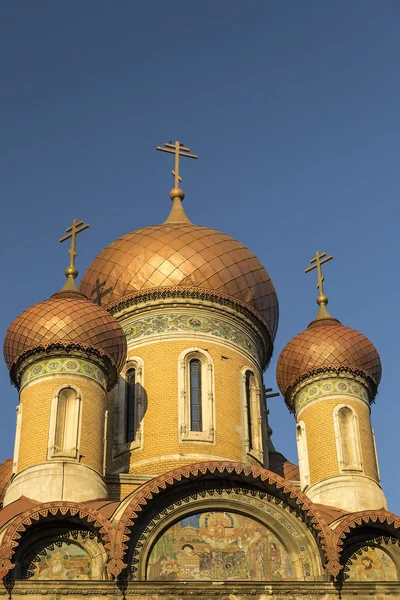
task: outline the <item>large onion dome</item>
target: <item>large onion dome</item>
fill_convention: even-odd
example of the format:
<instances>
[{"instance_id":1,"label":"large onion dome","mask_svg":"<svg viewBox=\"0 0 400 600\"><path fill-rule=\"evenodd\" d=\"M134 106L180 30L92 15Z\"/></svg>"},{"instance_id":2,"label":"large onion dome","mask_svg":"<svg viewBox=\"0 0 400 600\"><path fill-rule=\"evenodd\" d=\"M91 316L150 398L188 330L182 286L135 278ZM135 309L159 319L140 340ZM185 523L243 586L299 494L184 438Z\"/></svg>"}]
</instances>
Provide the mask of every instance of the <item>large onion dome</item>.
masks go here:
<instances>
[{"instance_id":1,"label":"large onion dome","mask_svg":"<svg viewBox=\"0 0 400 600\"><path fill-rule=\"evenodd\" d=\"M277 384L288 402L292 390L300 381L312 375L327 372L341 373L346 372L362 376L367 380L371 393L371 401L375 395L381 376L381 363L379 355L375 347L364 335L353 329L344 326L337 320L329 316L313 320L306 330L300 333L289 342L280 354L277 365Z\"/></svg>"},{"instance_id":2,"label":"large onion dome","mask_svg":"<svg viewBox=\"0 0 400 600\"><path fill-rule=\"evenodd\" d=\"M114 379L124 364L126 353L126 339L122 329L116 320L103 308L93 303L78 291L62 290L49 298L27 309L13 321L6 334L4 345L4 356L12 378L15 382L15 371L18 364L23 358L36 351L41 350L45 351L55 348L62 348L66 349L79 348L85 351L90 351L109 361Z\"/></svg>"},{"instance_id":3,"label":"large onion dome","mask_svg":"<svg viewBox=\"0 0 400 600\"><path fill-rule=\"evenodd\" d=\"M230 297L245 304L259 313L266 320L273 340L275 336L278 322L278 301L272 281L261 263L250 250L234 239L213 229L192 224L183 211L180 197L175 197L172 212L165 223L136 230L121 237L102 250L89 267L81 282L81 289L89 298L93 298L99 285L105 290L109 290L108 295L104 297L103 304L113 303L131 294L162 288L199 289Z\"/></svg>"}]
</instances>

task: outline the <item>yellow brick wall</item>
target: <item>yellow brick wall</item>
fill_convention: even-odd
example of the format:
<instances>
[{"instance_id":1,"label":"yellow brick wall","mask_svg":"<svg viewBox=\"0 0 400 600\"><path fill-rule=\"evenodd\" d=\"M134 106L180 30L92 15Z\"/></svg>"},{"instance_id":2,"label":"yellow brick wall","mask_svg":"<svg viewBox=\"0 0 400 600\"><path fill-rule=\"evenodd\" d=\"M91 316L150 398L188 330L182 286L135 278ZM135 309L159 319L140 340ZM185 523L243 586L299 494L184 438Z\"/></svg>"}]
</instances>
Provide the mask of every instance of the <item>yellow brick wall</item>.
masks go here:
<instances>
[{"instance_id":1,"label":"yellow brick wall","mask_svg":"<svg viewBox=\"0 0 400 600\"><path fill-rule=\"evenodd\" d=\"M102 469L105 402L105 392L93 379L69 374L64 376L56 375L41 378L31 383L21 390L20 399L22 406L22 415L20 445L18 464L18 472L28 467L42 463L47 461L47 455L52 398L58 389L64 385L74 385L81 393L81 432L79 446L79 452L82 456L81 463L90 467L102 474Z\"/></svg>"},{"instance_id":2,"label":"yellow brick wall","mask_svg":"<svg viewBox=\"0 0 400 600\"><path fill-rule=\"evenodd\" d=\"M244 365L256 369L245 355L221 345L189 338L185 340L176 340L164 341L136 347L128 352L129 356L138 356L144 360L144 386L147 398L147 408L144 418L144 440L143 449L134 449L130 455L126 453L112 460L112 425L113 399L111 394L108 403L110 418L108 437L108 472L128 472L142 474L156 475L185 464L196 461L195 457L185 458L187 454L198 454L223 457L233 461L246 461L246 455L244 451L242 413L240 393L240 372ZM214 362L215 403L215 443L201 442L179 442L178 427L178 357L182 351L194 347L207 350ZM181 454L183 459L163 460L160 456ZM135 463L157 458L155 462L139 465ZM198 460L207 460L203 457Z\"/></svg>"},{"instance_id":3,"label":"yellow brick wall","mask_svg":"<svg viewBox=\"0 0 400 600\"><path fill-rule=\"evenodd\" d=\"M323 479L341 474L338 465L333 414L335 407L341 404L346 404L355 409L358 419L359 431L361 446L363 470L364 474L378 481L374 447L370 417L370 410L366 403L347 397L332 399L324 398L305 407L299 415L298 420L305 422L310 472L310 481L312 485Z\"/></svg>"}]
</instances>

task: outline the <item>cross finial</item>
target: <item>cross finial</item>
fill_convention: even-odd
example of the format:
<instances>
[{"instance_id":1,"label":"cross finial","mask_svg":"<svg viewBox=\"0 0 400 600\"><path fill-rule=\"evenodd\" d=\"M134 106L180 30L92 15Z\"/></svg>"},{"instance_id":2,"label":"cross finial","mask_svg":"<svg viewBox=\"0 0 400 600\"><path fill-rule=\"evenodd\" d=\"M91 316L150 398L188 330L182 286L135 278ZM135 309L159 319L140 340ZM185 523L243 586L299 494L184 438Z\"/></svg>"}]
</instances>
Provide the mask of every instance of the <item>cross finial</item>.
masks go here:
<instances>
[{"instance_id":1,"label":"cross finial","mask_svg":"<svg viewBox=\"0 0 400 600\"><path fill-rule=\"evenodd\" d=\"M84 224L84 221L79 221L76 219L74 219L71 226L66 229L67 235L66 235L59 239L59 242L63 242L70 238L71 238L71 245L69 250L70 258L70 262L69 266L66 270L65 273L67 280L63 286L63 290L78 290L75 280L78 275L78 271L75 265L75 259L77 255L76 248L76 237L78 233L80 233L86 229L89 228L89 224Z\"/></svg>"},{"instance_id":2,"label":"cross finial","mask_svg":"<svg viewBox=\"0 0 400 600\"><path fill-rule=\"evenodd\" d=\"M327 256L325 252L321 253L318 251L316 251L316 255L310 260L311 266L305 269L305 273L309 272L316 268L318 276L317 288L319 291L319 295L317 301L320 307L317 318L324 318L330 316L326 306L328 302L328 297L324 293L323 285L324 281L324 276L322 272L322 265L327 262L333 259L333 255Z\"/></svg>"},{"instance_id":3,"label":"cross finial","mask_svg":"<svg viewBox=\"0 0 400 600\"><path fill-rule=\"evenodd\" d=\"M166 152L171 153L175 155L175 167L172 171L172 175L174 176L174 188L177 189L179 188L179 183L182 182L182 178L179 173L179 157L182 156L194 159L198 159L198 155L190 154L190 148L184 147L184 145L178 141L174 142L170 141L166 143L165 142L164 147L157 146L157 150Z\"/></svg>"}]
</instances>

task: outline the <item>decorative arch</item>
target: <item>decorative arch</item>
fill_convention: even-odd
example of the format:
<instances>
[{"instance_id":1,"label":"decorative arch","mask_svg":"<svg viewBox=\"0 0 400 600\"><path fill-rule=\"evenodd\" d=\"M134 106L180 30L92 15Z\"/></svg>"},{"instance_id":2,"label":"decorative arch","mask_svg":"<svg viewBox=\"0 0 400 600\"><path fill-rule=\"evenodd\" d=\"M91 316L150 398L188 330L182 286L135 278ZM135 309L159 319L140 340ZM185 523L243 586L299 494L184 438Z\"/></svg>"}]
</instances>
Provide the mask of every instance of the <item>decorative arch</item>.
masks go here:
<instances>
[{"instance_id":1,"label":"decorative arch","mask_svg":"<svg viewBox=\"0 0 400 600\"><path fill-rule=\"evenodd\" d=\"M16 566L12 563L12 559L22 540L25 532L42 520L46 519L50 516L56 517L59 514L64 517L68 515L71 517L77 517L84 525L96 530L100 537L108 558L110 558L114 539L114 529L110 522L99 511L83 505L71 502L49 502L31 508L19 515L9 526L4 535L0 550L0 581ZM108 566L110 561L106 565L110 573Z\"/></svg>"},{"instance_id":2,"label":"decorative arch","mask_svg":"<svg viewBox=\"0 0 400 600\"><path fill-rule=\"evenodd\" d=\"M340 578L343 578L343 571L345 563L349 556L345 556L351 551L353 545L359 546L362 545L362 535L363 531L371 535L370 540L374 538L390 538L400 541L400 518L396 515L383 509L381 510L367 510L352 514L341 521L333 532L335 547L335 551L338 561L338 570L335 576L335 581L340 572Z\"/></svg>"},{"instance_id":3,"label":"decorative arch","mask_svg":"<svg viewBox=\"0 0 400 600\"><path fill-rule=\"evenodd\" d=\"M309 498L294 486L278 475L258 466L249 466L241 463L220 461L210 461L190 465L178 468L153 479L142 487L125 507L117 527L114 549L109 569L116 578L126 566L124 561L128 547L131 532L141 515L151 503L174 486L178 487L188 480L194 481L199 480L209 481L222 480L229 476L229 482L234 477L236 481L251 484L270 493L292 508L300 517L313 534L321 553L323 564L334 577L339 572L340 568L338 564L336 547L332 539L332 532Z\"/></svg>"}]
</instances>

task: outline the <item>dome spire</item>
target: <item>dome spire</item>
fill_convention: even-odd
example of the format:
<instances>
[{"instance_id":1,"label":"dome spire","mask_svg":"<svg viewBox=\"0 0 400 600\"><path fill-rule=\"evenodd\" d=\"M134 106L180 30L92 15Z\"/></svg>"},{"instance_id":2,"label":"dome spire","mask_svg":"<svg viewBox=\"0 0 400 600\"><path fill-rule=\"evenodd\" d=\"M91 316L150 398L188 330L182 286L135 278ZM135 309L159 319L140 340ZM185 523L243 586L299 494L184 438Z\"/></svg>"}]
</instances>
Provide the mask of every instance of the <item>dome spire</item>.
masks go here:
<instances>
[{"instance_id":1,"label":"dome spire","mask_svg":"<svg viewBox=\"0 0 400 600\"><path fill-rule=\"evenodd\" d=\"M71 226L66 229L67 235L66 235L59 239L59 242L63 242L70 238L71 238L71 246L69 250L70 258L70 262L69 266L65 271L66 280L62 289L62 291L79 291L79 290L75 281L78 275L78 271L75 265L75 257L77 256L76 247L76 238L77 234L87 229L90 225L76 219L74 219Z\"/></svg>"},{"instance_id":2,"label":"dome spire","mask_svg":"<svg viewBox=\"0 0 400 600\"><path fill-rule=\"evenodd\" d=\"M173 202L173 205L170 214L164 223L190 223L190 222L182 206L182 202L185 196L184 191L179 187L179 183L182 182L182 178L179 173L179 157L182 156L194 159L198 159L198 155L190 154L190 148L184 147L184 145L178 141L174 143L171 141L164 144L164 147L157 146L156 149L160 151L171 153L175 155L175 167L171 174L174 176L174 187L170 192L170 197Z\"/></svg>"},{"instance_id":3,"label":"dome spire","mask_svg":"<svg viewBox=\"0 0 400 600\"><path fill-rule=\"evenodd\" d=\"M325 252L321 253L318 251L316 251L316 255L310 260L311 266L305 269L305 273L306 273L316 268L317 269L318 279L317 288L319 291L319 295L316 301L319 306L319 310L317 314L316 319L330 318L331 316L328 311L327 307L328 301L328 297L324 294L323 285L324 280L324 276L322 272L322 264L323 264L333 259L333 255L327 256Z\"/></svg>"}]
</instances>

